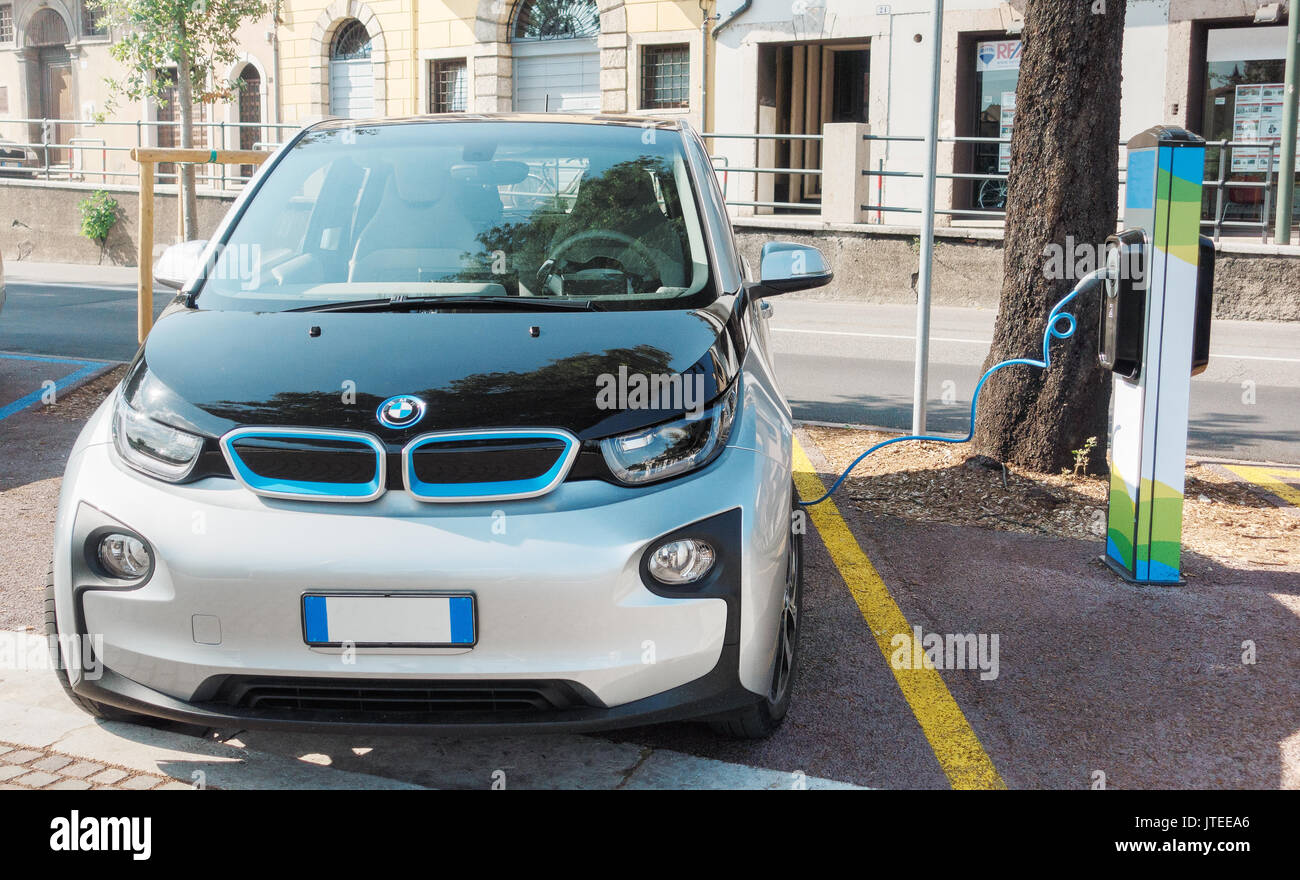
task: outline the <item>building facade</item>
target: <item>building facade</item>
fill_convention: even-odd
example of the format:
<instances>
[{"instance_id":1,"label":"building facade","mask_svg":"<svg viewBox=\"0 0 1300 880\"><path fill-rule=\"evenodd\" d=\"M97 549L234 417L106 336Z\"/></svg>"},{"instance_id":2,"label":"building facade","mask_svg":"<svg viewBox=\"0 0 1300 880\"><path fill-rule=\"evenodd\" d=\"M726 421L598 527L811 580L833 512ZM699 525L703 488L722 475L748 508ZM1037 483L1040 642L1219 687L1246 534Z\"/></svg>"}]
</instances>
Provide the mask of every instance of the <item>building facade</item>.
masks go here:
<instances>
[{"instance_id":1,"label":"building facade","mask_svg":"<svg viewBox=\"0 0 1300 880\"><path fill-rule=\"evenodd\" d=\"M124 75L109 49L117 37L103 22L102 15L83 0L0 0L0 138L12 143L29 144L27 161L52 166L51 176L121 184L136 174L128 149L139 144L169 146L178 143L174 123L178 116L174 94L134 103L114 94L106 80ZM221 73L221 82L240 81L241 87L229 101L196 106L196 140L203 144L233 148L274 140L273 133L251 126L241 129L235 123L268 123L274 121L275 106L273 21L269 14L264 20L246 23L239 31L240 58ZM53 120L46 125L24 120ZM45 143L65 146L44 148Z\"/></svg>"},{"instance_id":2,"label":"building facade","mask_svg":"<svg viewBox=\"0 0 1300 880\"><path fill-rule=\"evenodd\" d=\"M714 40L713 82L731 98L716 104L710 125L717 132L818 133L827 122L864 122L873 136L914 140L871 140L868 162L871 171L896 172L872 178L872 205L919 208L922 182L896 173L918 173L923 168L923 146L914 139L926 133L930 82L930 0L724 0ZM1285 17L1270 0L1127 0L1120 129L1123 139L1160 122L1178 124L1213 140L1278 140L1286 35ZM1025 1L946 0L939 96L939 137L993 138L1010 136L1013 126ZM936 189L941 221L978 225L1004 204L1009 145L986 142L941 143L937 162L939 174L990 174L987 178L940 177ZM729 166L820 168L821 157L815 143L716 140L713 153ZM816 176L728 173L728 195L732 200L821 203ZM1223 157L1225 179L1264 180L1268 150L1242 147ZM1259 215L1263 189L1225 187L1221 213L1228 217ZM864 211L862 221L916 225L915 212ZM1220 151L1211 149L1206 177L1219 175ZM750 206L742 212L768 213L773 209Z\"/></svg>"},{"instance_id":3,"label":"building facade","mask_svg":"<svg viewBox=\"0 0 1300 880\"><path fill-rule=\"evenodd\" d=\"M683 116L703 130L724 134L820 134L825 124L849 122L867 126L872 138L864 160L875 188L860 222L915 224L920 198L921 145L930 85L930 0L294 0L273 0L267 17L240 28L240 60L223 74L243 85L229 100L201 107L200 143L231 148L278 142L289 128L329 115L359 118L445 112L554 111ZM1268 0L1127 0L1120 130L1126 137L1159 121L1180 124L1211 139L1273 140L1285 49L1285 19ZM125 151L136 144L173 144L174 99L118 106L108 125L34 124L25 119L89 120L109 101L104 75L113 75L109 34L83 0L0 0L0 137L19 142L81 143L83 149L47 149L51 164L73 178L122 182L135 171ZM994 140L1012 131L1025 0L946 0L940 90L940 136L988 139L941 144L939 202L945 222L980 224L1003 205L1009 150ZM738 212L816 211L823 200L819 176L723 171L729 200L799 204L800 210L748 204ZM710 142L721 168L775 167L820 170L821 142L719 136ZM1256 182L1267 176L1267 150L1239 148L1222 157L1213 149L1207 175ZM1262 189L1224 187L1221 215L1262 214Z\"/></svg>"},{"instance_id":4,"label":"building facade","mask_svg":"<svg viewBox=\"0 0 1300 880\"><path fill-rule=\"evenodd\" d=\"M703 8L694 0L354 0L293 4L284 11L282 28L282 88L286 121L303 121L323 115L354 116L473 111L577 112L698 114Z\"/></svg>"}]
</instances>

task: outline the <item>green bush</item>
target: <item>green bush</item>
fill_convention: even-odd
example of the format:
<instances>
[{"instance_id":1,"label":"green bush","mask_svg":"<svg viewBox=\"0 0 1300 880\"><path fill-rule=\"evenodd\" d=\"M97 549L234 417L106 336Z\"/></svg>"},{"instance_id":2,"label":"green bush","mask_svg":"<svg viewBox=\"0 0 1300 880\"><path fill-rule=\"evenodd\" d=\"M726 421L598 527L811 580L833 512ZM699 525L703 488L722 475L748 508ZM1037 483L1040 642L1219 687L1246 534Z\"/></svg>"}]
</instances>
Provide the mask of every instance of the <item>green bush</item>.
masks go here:
<instances>
[{"instance_id":1,"label":"green bush","mask_svg":"<svg viewBox=\"0 0 1300 880\"><path fill-rule=\"evenodd\" d=\"M120 209L119 203L103 190L94 193L79 203L81 218L81 234L103 245L119 217Z\"/></svg>"}]
</instances>

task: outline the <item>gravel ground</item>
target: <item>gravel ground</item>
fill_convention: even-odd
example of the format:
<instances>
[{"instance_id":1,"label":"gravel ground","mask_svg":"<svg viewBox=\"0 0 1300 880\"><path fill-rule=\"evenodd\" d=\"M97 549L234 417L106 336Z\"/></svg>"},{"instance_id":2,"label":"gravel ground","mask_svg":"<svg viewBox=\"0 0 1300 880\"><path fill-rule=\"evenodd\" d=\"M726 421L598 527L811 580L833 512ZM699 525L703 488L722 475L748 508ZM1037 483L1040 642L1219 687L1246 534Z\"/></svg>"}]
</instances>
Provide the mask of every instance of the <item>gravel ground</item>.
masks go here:
<instances>
[{"instance_id":1,"label":"gravel ground","mask_svg":"<svg viewBox=\"0 0 1300 880\"><path fill-rule=\"evenodd\" d=\"M21 412L0 421L0 544L4 549L4 571L0 578L0 629L41 628L43 592L52 551L53 525L63 470L70 450L84 422L107 393L116 385L126 367L119 367L64 395L47 407Z\"/></svg>"}]
</instances>

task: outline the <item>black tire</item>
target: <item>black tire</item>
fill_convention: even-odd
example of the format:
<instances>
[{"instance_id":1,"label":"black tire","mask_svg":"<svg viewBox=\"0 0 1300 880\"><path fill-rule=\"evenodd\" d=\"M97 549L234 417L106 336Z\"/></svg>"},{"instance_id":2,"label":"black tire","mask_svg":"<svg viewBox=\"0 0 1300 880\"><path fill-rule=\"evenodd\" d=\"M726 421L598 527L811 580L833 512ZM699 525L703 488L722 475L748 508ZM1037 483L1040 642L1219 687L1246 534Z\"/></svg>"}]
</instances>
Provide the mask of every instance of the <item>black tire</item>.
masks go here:
<instances>
[{"instance_id":1,"label":"black tire","mask_svg":"<svg viewBox=\"0 0 1300 880\"><path fill-rule=\"evenodd\" d=\"M771 690L766 698L728 716L709 722L715 733L735 739L763 739L775 732L782 724L790 706L799 658L798 650L802 621L803 573L803 531L792 528L795 521L793 515L791 521L790 552L787 575L787 588L781 617ZM798 510L798 491L792 487L792 510Z\"/></svg>"},{"instance_id":2,"label":"black tire","mask_svg":"<svg viewBox=\"0 0 1300 880\"><path fill-rule=\"evenodd\" d=\"M62 688L71 701L84 711L97 718L105 720L130 721L140 719L139 715L113 706L88 699L77 694L72 690L57 638L51 645L51 650L55 655L55 674ZM48 636L58 636L58 628L55 607L53 565L51 564L47 577L44 598L45 631Z\"/></svg>"}]
</instances>

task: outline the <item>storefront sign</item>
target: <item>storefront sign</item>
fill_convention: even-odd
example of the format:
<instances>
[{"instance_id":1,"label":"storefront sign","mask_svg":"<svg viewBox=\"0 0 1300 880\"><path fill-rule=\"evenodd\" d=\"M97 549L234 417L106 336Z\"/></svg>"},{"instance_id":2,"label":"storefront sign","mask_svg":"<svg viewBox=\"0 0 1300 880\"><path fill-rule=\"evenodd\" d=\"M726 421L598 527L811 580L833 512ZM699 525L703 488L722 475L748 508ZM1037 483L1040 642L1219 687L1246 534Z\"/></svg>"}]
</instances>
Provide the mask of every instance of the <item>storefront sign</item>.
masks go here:
<instances>
[{"instance_id":1,"label":"storefront sign","mask_svg":"<svg viewBox=\"0 0 1300 880\"><path fill-rule=\"evenodd\" d=\"M982 41L976 45L976 72L1006 70L1018 70L1021 56L1022 41L1018 40Z\"/></svg>"}]
</instances>

